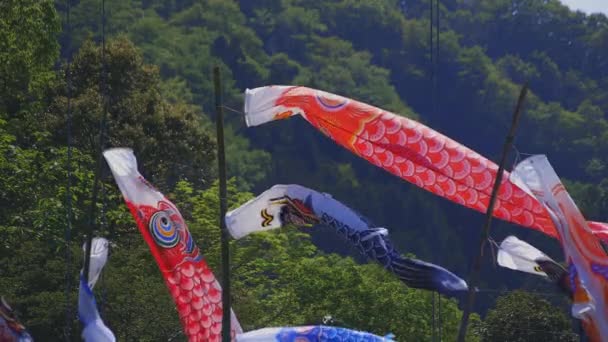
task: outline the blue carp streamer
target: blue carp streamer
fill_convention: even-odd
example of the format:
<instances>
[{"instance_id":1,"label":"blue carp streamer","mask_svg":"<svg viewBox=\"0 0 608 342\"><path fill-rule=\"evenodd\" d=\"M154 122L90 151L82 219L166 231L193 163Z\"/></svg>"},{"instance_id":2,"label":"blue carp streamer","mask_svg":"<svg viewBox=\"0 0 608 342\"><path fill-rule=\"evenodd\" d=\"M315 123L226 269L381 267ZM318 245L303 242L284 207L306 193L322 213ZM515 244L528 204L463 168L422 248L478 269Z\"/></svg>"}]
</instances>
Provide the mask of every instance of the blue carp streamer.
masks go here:
<instances>
[{"instance_id":1,"label":"blue carp streamer","mask_svg":"<svg viewBox=\"0 0 608 342\"><path fill-rule=\"evenodd\" d=\"M289 342L352 342L373 342L394 341L392 334L382 337L370 333L352 330L344 328L330 326L318 325L316 326L288 327L274 328L265 328L245 333L237 336L237 342L257 342L266 341Z\"/></svg>"},{"instance_id":2,"label":"blue carp streamer","mask_svg":"<svg viewBox=\"0 0 608 342\"><path fill-rule=\"evenodd\" d=\"M358 248L360 252L375 261L394 274L409 287L431 290L448 295L468 289L466 282L451 272L437 265L402 256L394 247L388 237L388 230L374 225L367 219L329 195L298 185L276 185L238 208L226 214L226 224L232 236L238 239L255 232L279 228L291 224L298 226L323 225L332 228Z\"/></svg>"}]
</instances>

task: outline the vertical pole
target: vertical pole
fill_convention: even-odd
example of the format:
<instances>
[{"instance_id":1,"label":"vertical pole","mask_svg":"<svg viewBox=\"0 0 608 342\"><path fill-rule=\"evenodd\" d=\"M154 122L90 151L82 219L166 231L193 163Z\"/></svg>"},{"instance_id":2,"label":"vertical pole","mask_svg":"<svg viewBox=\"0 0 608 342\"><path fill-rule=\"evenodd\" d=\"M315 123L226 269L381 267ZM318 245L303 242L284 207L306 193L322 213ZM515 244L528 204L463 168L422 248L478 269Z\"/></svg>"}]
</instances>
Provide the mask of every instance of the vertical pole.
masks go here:
<instances>
[{"instance_id":1,"label":"vertical pole","mask_svg":"<svg viewBox=\"0 0 608 342\"><path fill-rule=\"evenodd\" d=\"M512 146L522 107L528 88L527 82L522 88L513 115L510 129L505 139L501 158L486 214L486 218L480 239L478 253L474 261L473 268L470 277L469 283L468 300L464 310L459 329L458 342L464 342L468 324L469 316L474 303L476 289L479 279L479 273L481 266L481 262L485 245L488 240L493 211L503 175L508 154Z\"/></svg>"},{"instance_id":2,"label":"vertical pole","mask_svg":"<svg viewBox=\"0 0 608 342\"><path fill-rule=\"evenodd\" d=\"M230 272L229 238L226 226L225 219L227 208L226 181L226 171L224 141L223 112L221 86L220 68L216 65L213 70L214 79L216 116L218 165L219 179L220 224L221 234L221 251L222 273L222 305L223 309L222 328L222 342L231 342L231 319Z\"/></svg>"},{"instance_id":3,"label":"vertical pole","mask_svg":"<svg viewBox=\"0 0 608 342\"><path fill-rule=\"evenodd\" d=\"M66 341L71 341L72 312L72 305L70 299L70 293L72 289L72 259L71 250L72 212L72 194L71 190L72 174L71 166L72 160L72 128L71 99L72 95L71 90L72 85L71 78L71 23L70 18L71 4L71 0L66 0L66 21L68 45L66 73L67 95L67 162L66 166L67 172L66 197L66 202L67 210L66 215L65 244L65 249L66 271L65 275L66 285L65 293L66 301L66 320L65 335Z\"/></svg>"},{"instance_id":4,"label":"vertical pole","mask_svg":"<svg viewBox=\"0 0 608 342\"><path fill-rule=\"evenodd\" d=\"M102 20L102 70L100 88L103 104L103 116L100 123L99 134L99 142L97 154L96 170L94 175L94 179L91 203L89 208L88 217L87 238L85 248L85 260L83 274L85 283L88 283L89 270L90 266L90 259L92 240L95 229L95 209L97 202L100 175L103 161L103 157L102 153L104 145L105 131L108 110L107 106L106 85L106 74L105 51L105 0L101 0Z\"/></svg>"},{"instance_id":5,"label":"vertical pole","mask_svg":"<svg viewBox=\"0 0 608 342\"><path fill-rule=\"evenodd\" d=\"M436 11L435 9L436 24L435 35L436 33L435 42L434 71L433 86L434 108L433 116L438 117L440 109L440 101L438 77L439 77L439 49L440 27L439 21L440 15L440 6L439 0L436 0ZM438 341L442 342L442 314L441 293L437 292L438 304L437 327L438 325ZM438 264L441 264L441 252L439 252L439 257L435 259ZM437 235L439 234L438 227L435 227Z\"/></svg>"},{"instance_id":6,"label":"vertical pole","mask_svg":"<svg viewBox=\"0 0 608 342\"><path fill-rule=\"evenodd\" d=\"M438 333L439 339L438 337L439 342L443 342L442 337L443 333L442 324L443 323L442 316L442 310L441 295L442 294L438 293Z\"/></svg>"},{"instance_id":7,"label":"vertical pole","mask_svg":"<svg viewBox=\"0 0 608 342\"><path fill-rule=\"evenodd\" d=\"M429 37L430 59L430 69L431 83L430 81L431 89L430 93L431 95L431 104L430 109L433 114L436 114L434 110L435 108L435 75L434 52L434 42L433 29L434 17L433 13L434 11L433 0L429 0L430 19L429 22ZM435 304L435 292L431 292L431 307L432 313L431 317L432 321L431 327L432 331L431 336L431 341L434 342L436 341L436 335L435 337L436 329ZM433 261L437 262L436 261L435 253L433 253Z\"/></svg>"},{"instance_id":8,"label":"vertical pole","mask_svg":"<svg viewBox=\"0 0 608 342\"><path fill-rule=\"evenodd\" d=\"M432 338L432 342L435 342L436 340L436 329L435 304L435 291L431 291L431 295L432 311L432 332L431 336Z\"/></svg>"}]
</instances>

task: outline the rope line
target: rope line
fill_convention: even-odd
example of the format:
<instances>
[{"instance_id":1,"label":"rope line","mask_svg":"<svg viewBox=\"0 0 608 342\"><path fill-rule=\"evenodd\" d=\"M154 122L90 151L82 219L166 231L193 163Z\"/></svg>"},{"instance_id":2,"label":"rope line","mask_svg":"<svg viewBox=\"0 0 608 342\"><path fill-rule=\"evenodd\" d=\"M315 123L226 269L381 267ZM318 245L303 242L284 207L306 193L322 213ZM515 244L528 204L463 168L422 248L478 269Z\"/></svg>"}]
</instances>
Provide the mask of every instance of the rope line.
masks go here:
<instances>
[{"instance_id":1,"label":"rope line","mask_svg":"<svg viewBox=\"0 0 608 342\"><path fill-rule=\"evenodd\" d=\"M72 124L71 101L72 94L71 65L71 53L70 49L72 36L71 33L71 26L70 15L71 7L70 0L66 0L66 25L68 41L67 61L66 70L67 102L67 121L66 126L67 153L66 170L67 174L66 193L66 223L64 235L65 243L65 264L66 268L65 275L65 280L66 284L65 291L65 298L66 302L65 309L65 318L66 322L64 335L66 342L71 340L71 324L73 312L70 298L70 294L72 286L72 266L71 243L72 217L73 219L71 186L72 178L72 170L71 166L72 160Z\"/></svg>"},{"instance_id":2,"label":"rope line","mask_svg":"<svg viewBox=\"0 0 608 342\"><path fill-rule=\"evenodd\" d=\"M430 109L434 117L437 117L440 107L438 84L438 71L439 49L440 26L439 25L439 0L433 1L434 0L429 0L429 10L430 14L429 27L430 71L430 87L431 85L430 98L431 102ZM437 293L438 304L435 303L435 293L433 293L432 300L432 341L436 341L436 330L438 330L439 341L442 341L442 317L441 294ZM440 252L438 256L433 250L432 256L435 263L441 263ZM432 27L436 24L436 28ZM433 32L435 29L435 35Z\"/></svg>"},{"instance_id":3,"label":"rope line","mask_svg":"<svg viewBox=\"0 0 608 342\"><path fill-rule=\"evenodd\" d=\"M105 137L105 128L108 114L107 83L106 79L107 75L105 44L105 24L106 20L105 13L105 0L101 0L102 22L102 67L100 87L100 91L102 96L103 106L103 115L100 122L96 169L94 177L91 202L88 214L88 228L85 252L85 262L83 275L85 282L88 282L92 239L95 229L95 225L96 221L95 216L95 209L97 202L98 191L103 160L102 152L103 152Z\"/></svg>"},{"instance_id":4,"label":"rope line","mask_svg":"<svg viewBox=\"0 0 608 342\"><path fill-rule=\"evenodd\" d=\"M436 26L435 35L436 33L434 68L434 85L433 83L435 100L434 103L434 117L438 116L441 109L440 106L440 97L438 77L439 77L439 58L440 36L440 7L439 9L440 1L436 0L436 8L435 12L436 20ZM438 319L439 341L442 342L442 329L443 331L442 322L443 320L442 317L441 296L438 292L438 297L439 301L438 306ZM439 255L438 262L441 263L441 252Z\"/></svg>"},{"instance_id":5,"label":"rope line","mask_svg":"<svg viewBox=\"0 0 608 342\"><path fill-rule=\"evenodd\" d=\"M238 114L245 115L245 113L243 111L235 109L225 105L222 105L221 107L228 110Z\"/></svg>"}]
</instances>

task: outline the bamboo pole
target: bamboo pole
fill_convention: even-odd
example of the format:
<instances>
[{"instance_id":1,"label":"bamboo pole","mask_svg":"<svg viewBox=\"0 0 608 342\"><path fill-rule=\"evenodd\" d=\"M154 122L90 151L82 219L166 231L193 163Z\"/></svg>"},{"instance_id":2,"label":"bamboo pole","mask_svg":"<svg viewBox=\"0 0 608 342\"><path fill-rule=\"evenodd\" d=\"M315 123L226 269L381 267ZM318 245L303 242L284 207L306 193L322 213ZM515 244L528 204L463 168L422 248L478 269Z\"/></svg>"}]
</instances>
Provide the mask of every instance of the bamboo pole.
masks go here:
<instances>
[{"instance_id":1,"label":"bamboo pole","mask_svg":"<svg viewBox=\"0 0 608 342\"><path fill-rule=\"evenodd\" d=\"M230 318L231 308L230 281L230 269L229 238L225 220L227 208L226 181L226 170L224 140L223 108L222 103L220 68L216 65L213 70L215 93L216 127L218 163L219 181L220 224L221 234L221 251L222 273L222 304L223 308L222 327L222 342L231 342L231 322Z\"/></svg>"},{"instance_id":2,"label":"bamboo pole","mask_svg":"<svg viewBox=\"0 0 608 342\"><path fill-rule=\"evenodd\" d=\"M105 130L108 112L108 104L106 88L106 78L107 74L105 58L105 0L101 0L102 22L102 67L100 87L103 104L103 116L100 122L98 147L96 167L92 192L92 196L88 214L88 220L87 235L85 249L85 260L83 274L85 283L88 283L89 270L90 266L90 258L93 235L95 230L95 209L97 202L99 184L99 180L101 173L103 158L102 152L103 152L105 137Z\"/></svg>"},{"instance_id":3,"label":"bamboo pole","mask_svg":"<svg viewBox=\"0 0 608 342\"><path fill-rule=\"evenodd\" d=\"M469 316L474 303L476 290L479 280L479 274L481 267L481 262L485 245L488 239L492 219L493 211L503 175L508 154L512 147L513 142L518 124L521 111L528 89L527 82L522 88L513 114L511 126L505 140L497 174L493 187L488 208L486 212L486 218L480 239L478 253L475 259L469 281L468 301L464 309L460 325L458 337L458 342L464 342L468 325Z\"/></svg>"}]
</instances>

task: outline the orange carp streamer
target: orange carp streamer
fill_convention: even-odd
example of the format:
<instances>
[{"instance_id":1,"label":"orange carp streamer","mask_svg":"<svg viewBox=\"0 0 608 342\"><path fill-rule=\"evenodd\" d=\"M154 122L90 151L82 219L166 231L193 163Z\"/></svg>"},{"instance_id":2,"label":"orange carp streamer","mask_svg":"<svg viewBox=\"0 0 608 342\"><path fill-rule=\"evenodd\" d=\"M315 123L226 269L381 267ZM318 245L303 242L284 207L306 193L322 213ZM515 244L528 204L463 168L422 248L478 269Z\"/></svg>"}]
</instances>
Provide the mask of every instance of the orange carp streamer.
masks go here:
<instances>
[{"instance_id":1,"label":"orange carp streamer","mask_svg":"<svg viewBox=\"0 0 608 342\"><path fill-rule=\"evenodd\" d=\"M572 315L582 321L586 333L592 341L605 341L608 336L608 256L597 235L595 235L544 155L536 155L526 159L516 166L514 173L545 207L553 221L557 230L568 267L568 275L573 296Z\"/></svg>"},{"instance_id":2,"label":"orange carp streamer","mask_svg":"<svg viewBox=\"0 0 608 342\"><path fill-rule=\"evenodd\" d=\"M365 160L417 186L449 200L483 213L487 211L493 185L498 169L497 165L481 155L444 135L416 121L352 99L319 90L297 86L268 86L246 90L244 112L248 127L300 115L316 128L333 140ZM497 218L537 230L557 239L555 227L547 212L534 196L526 192L509 177L509 173L505 172L499 191L493 215ZM594 228L608 232L608 224L593 222Z\"/></svg>"}]
</instances>

